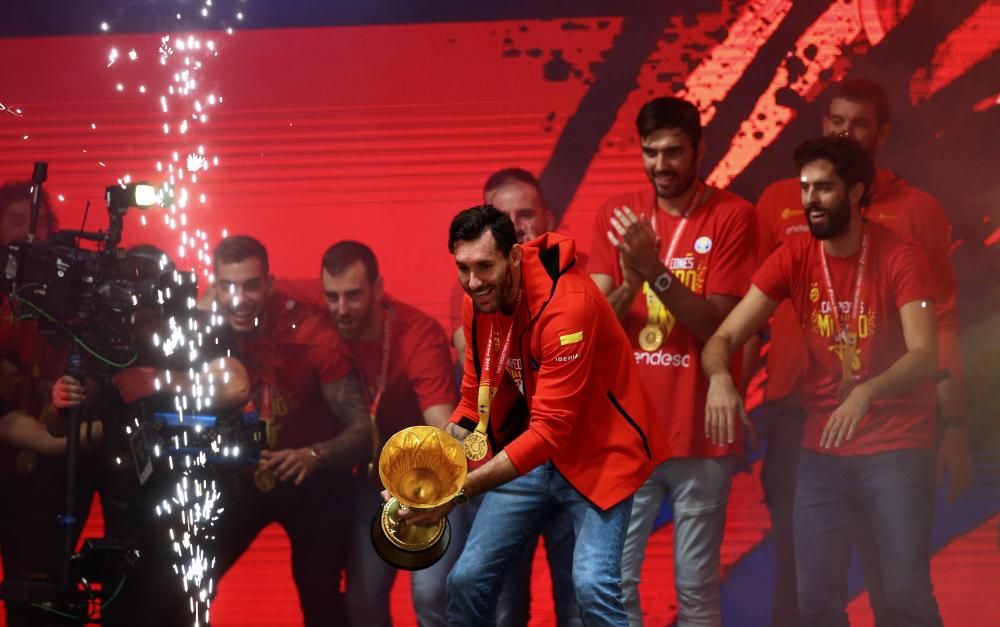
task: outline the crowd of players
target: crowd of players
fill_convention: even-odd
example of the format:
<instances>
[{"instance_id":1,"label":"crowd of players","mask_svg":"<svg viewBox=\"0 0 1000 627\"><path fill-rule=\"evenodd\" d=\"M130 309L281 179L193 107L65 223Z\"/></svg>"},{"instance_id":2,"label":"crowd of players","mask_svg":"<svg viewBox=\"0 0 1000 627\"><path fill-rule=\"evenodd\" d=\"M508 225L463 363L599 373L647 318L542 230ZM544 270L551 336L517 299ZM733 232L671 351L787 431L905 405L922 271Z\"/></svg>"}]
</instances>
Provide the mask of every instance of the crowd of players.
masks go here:
<instances>
[{"instance_id":1,"label":"crowd of players","mask_svg":"<svg viewBox=\"0 0 1000 627\"><path fill-rule=\"evenodd\" d=\"M642 625L639 584L648 536L666 498L672 510L678 625L720 625L720 551L732 478L746 441L764 434L763 481L777 561L772 625L846 625L846 572L851 546L857 546L878 626L941 625L930 579L930 532L935 482L947 477L953 498L971 481L949 222L936 200L874 162L890 131L889 101L879 84L855 79L834 86L820 136L803 142L790 161L792 177L767 186L755 205L698 177L704 146L697 108L679 98L652 99L637 114L642 163L651 184L599 207L588 259L576 254L573 241L552 231L555 225L535 176L517 167L498 171L485 182L481 205L457 214L448 232L459 280L452 294L450 333L420 310L391 296L372 249L354 240L332 244L319 263L318 288L273 280L265 246L251 236L227 236L213 251L215 282L203 304L224 315L227 336L213 364L232 375L216 392L217 407L243 408L250 401L267 422L268 447L258 465L233 474L223 491L227 507L215 530L216 571L221 579L268 523L278 522L290 538L292 569L306 625L391 625L388 599L397 571L375 555L368 532L383 489L371 466L383 441L406 425L433 424L462 439L487 420L491 458L472 467L461 499L433 511L408 513L410 523L450 517L452 546L438 564L412 574L412 598L419 625L527 625L531 566L538 538L544 538L559 625ZM59 514L65 429L53 408L81 404L98 421L140 403L159 403L152 381L170 366L151 362L115 375L104 389L63 376L59 352L47 349L32 322L2 319L3 394L0 540L5 578L52 577L60 568ZM139 488L126 454L124 464L92 469L81 491L100 491L109 528L136 539L144 555L117 624L188 625L187 604L170 566L170 546L152 512L156 485ZM0 188L0 245L26 236L29 186L12 182ZM749 422L742 397L751 375L762 367L768 376L759 426ZM45 203L39 238L57 228ZM105 430L85 448L116 446ZM490 389L484 415L481 387Z\"/></svg>"}]
</instances>

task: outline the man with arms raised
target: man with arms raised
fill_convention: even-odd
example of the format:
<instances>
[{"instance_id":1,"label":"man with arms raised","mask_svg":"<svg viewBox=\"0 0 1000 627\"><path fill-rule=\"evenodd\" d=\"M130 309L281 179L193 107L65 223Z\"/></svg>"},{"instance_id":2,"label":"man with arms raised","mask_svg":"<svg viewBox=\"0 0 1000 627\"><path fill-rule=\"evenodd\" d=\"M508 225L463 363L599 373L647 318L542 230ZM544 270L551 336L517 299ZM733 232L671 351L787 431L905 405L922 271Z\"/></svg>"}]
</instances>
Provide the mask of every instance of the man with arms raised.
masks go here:
<instances>
[{"instance_id":1,"label":"man with arms raised","mask_svg":"<svg viewBox=\"0 0 1000 627\"><path fill-rule=\"evenodd\" d=\"M216 567L220 577L236 562L263 527L277 521L287 532L291 546L292 568L306 627L348 624L348 620L340 584L340 572L345 563L354 504L351 498L333 498L350 479L352 466L370 461L372 439L364 392L352 365L350 353L338 337L327 315L315 312L273 290L267 253L261 242L249 236L229 236L214 249L215 304L236 337L238 353L250 377L252 399L268 423L269 450L263 451L261 464L254 473L245 472L222 494L233 499L226 507L216 530L218 547Z\"/></svg>"},{"instance_id":2,"label":"man with arms raised","mask_svg":"<svg viewBox=\"0 0 1000 627\"><path fill-rule=\"evenodd\" d=\"M794 529L800 624L847 626L845 591L852 521L858 508L870 520L881 563L883 582L894 625L942 625L930 580L930 540L934 470L934 401L932 387L936 363L937 341L929 267L918 246L882 226L862 219L875 172L871 159L855 141L839 137L826 137L805 142L794 154L810 234L795 235L767 259L754 276L752 287L705 347L702 364L711 381L706 409L706 432L716 443L731 439L744 404L727 367L734 350L765 324L779 303L788 298L804 331L808 355L802 388L806 417L795 497Z\"/></svg>"},{"instance_id":3,"label":"man with arms raised","mask_svg":"<svg viewBox=\"0 0 1000 627\"><path fill-rule=\"evenodd\" d=\"M732 475L742 436L715 445L704 436L704 401L708 383L698 367L703 344L747 289L753 265L756 231L752 205L731 193L705 185L697 176L704 149L699 113L691 103L675 98L656 98L643 106L636 119L644 167L652 185L638 192L609 200L597 214L589 271L614 308L631 342L642 380L659 412L659 420L669 431L670 460L660 455L655 473L636 494L623 559L623 580L630 625L642 625L638 586L647 540L667 494L673 511L675 581L681 626L720 624L719 586L720 552Z\"/></svg>"},{"instance_id":4,"label":"man with arms raised","mask_svg":"<svg viewBox=\"0 0 1000 627\"><path fill-rule=\"evenodd\" d=\"M440 325L423 312L386 294L376 257L369 247L357 241L341 241L331 246L322 257L321 278L330 318L349 348L363 381L369 412L375 419L377 441L371 459L375 463L360 487L364 495L360 498L347 570L347 605L352 625L391 626L389 596L397 571L376 554L370 540L371 520L379 505L377 458L384 441L403 428L423 423L444 429L455 407L455 393L452 381L451 356L446 336ZM432 567L412 573L412 598L419 623L425 627L446 624L445 579L453 559L440 561Z\"/></svg>"},{"instance_id":5,"label":"man with arms raised","mask_svg":"<svg viewBox=\"0 0 1000 627\"><path fill-rule=\"evenodd\" d=\"M478 206L457 214L449 230L449 250L454 253L460 281L470 296L465 305L466 358L461 400L448 429L463 441L472 460L485 453L471 444L488 442L492 458L470 472L457 502L485 493L469 539L448 580L448 624L468 626L493 625L501 579L521 555L525 543L562 511L573 517L577 540L573 557L573 579L582 620L589 625L626 625L620 586L620 557L631 508L631 496L652 470L652 453L661 437L651 407L638 379L627 341L609 306L588 277L574 266L574 242L551 233L519 245L510 219L492 206ZM429 512L409 512L409 522L437 520L456 505L452 502Z\"/></svg>"}]
</instances>

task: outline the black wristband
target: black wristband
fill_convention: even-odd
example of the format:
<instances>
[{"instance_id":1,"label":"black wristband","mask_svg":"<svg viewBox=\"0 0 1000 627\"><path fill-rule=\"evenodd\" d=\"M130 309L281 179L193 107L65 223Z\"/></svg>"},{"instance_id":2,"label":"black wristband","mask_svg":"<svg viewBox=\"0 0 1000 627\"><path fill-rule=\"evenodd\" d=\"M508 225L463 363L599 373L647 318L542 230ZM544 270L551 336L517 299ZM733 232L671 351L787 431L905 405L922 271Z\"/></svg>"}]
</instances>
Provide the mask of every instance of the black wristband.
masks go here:
<instances>
[{"instance_id":1,"label":"black wristband","mask_svg":"<svg viewBox=\"0 0 1000 627\"><path fill-rule=\"evenodd\" d=\"M478 427L478 423L471 419L466 417L463 417L456 423L458 427L462 428L468 431L473 431Z\"/></svg>"}]
</instances>

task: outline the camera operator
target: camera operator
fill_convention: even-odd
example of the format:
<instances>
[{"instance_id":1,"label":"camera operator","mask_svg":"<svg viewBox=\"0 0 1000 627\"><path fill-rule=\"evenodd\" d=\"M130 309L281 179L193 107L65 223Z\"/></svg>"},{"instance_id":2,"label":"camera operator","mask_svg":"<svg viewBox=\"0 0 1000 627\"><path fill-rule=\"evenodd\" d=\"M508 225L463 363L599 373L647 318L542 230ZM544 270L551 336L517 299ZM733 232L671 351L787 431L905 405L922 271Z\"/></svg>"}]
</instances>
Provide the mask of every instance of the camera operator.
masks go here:
<instances>
[{"instance_id":1,"label":"camera operator","mask_svg":"<svg viewBox=\"0 0 1000 627\"><path fill-rule=\"evenodd\" d=\"M5 294L0 303L0 400L7 410L0 422L0 551L5 581L55 581L61 572L63 528L56 519L62 512L65 489L65 463L54 455L65 448L65 426L49 402L51 385L59 373L65 356L53 349L42 335L37 320L18 320ZM32 181L9 181L0 186L0 248L27 239L30 225ZM39 191L39 218L34 239L45 241L58 225L48 195ZM32 624L24 606L7 603L7 624L13 627ZM85 517L92 488L82 475L77 498ZM83 524L78 522L74 530L77 535Z\"/></svg>"},{"instance_id":2,"label":"camera operator","mask_svg":"<svg viewBox=\"0 0 1000 627\"><path fill-rule=\"evenodd\" d=\"M133 442L136 433L146 433L145 422L140 432L127 433L126 427L138 417L150 418L155 412L175 412L175 390L189 390L194 382L190 380L183 355L168 359L162 350L154 345L153 333L165 334L167 323L152 308L142 308L132 315L131 339L137 353L134 365L109 376L100 376L83 384L67 374L59 379L53 389L53 402L61 409L81 405L86 418L103 422L103 474L100 485L105 521L105 537L123 541L119 546L135 546L140 556L132 569L123 566L123 579L102 582L106 590L121 588L113 601L104 600L105 609L102 613L103 625L181 626L193 623L181 578L175 576L172 565L177 558L164 520L156 513L156 505L172 497L180 472L170 470L163 457L151 461L157 465L147 481L141 476L145 460L137 457L147 447L144 441ZM232 344L222 332L208 338L203 344L208 371L217 383L211 407L220 420L242 410L248 400L248 381L245 370L238 359L228 356ZM130 250L122 265L124 272L140 282L164 273L159 264L164 253L150 246L140 246ZM172 383L161 390L156 384L158 378Z\"/></svg>"}]
</instances>

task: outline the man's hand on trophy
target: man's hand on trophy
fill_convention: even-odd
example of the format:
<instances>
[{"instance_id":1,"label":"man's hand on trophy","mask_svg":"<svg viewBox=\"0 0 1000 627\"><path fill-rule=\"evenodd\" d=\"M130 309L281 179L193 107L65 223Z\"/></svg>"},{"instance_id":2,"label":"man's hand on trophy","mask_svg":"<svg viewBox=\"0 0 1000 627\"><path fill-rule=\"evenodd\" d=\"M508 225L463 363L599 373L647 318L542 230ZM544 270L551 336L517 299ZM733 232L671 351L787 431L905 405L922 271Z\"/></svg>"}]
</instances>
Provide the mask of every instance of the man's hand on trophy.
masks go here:
<instances>
[{"instance_id":1,"label":"man's hand on trophy","mask_svg":"<svg viewBox=\"0 0 1000 627\"><path fill-rule=\"evenodd\" d=\"M456 507L457 503L453 500L436 507L428 509L413 509L401 504L398 511L398 517L401 522L407 525L429 525L434 524L443 519ZM381 493L383 500L387 502L393 497L387 490L383 490Z\"/></svg>"},{"instance_id":2,"label":"man's hand on trophy","mask_svg":"<svg viewBox=\"0 0 1000 627\"><path fill-rule=\"evenodd\" d=\"M59 409L65 409L79 405L85 398L84 388L79 381L68 375L64 375L53 385L52 392L52 403Z\"/></svg>"},{"instance_id":3,"label":"man's hand on trophy","mask_svg":"<svg viewBox=\"0 0 1000 627\"><path fill-rule=\"evenodd\" d=\"M319 458L314 448L305 447L294 449L285 449L274 451L266 449L261 451L261 459L263 468L273 473L282 481L294 480L294 485L298 486L316 470L319 464Z\"/></svg>"}]
</instances>

